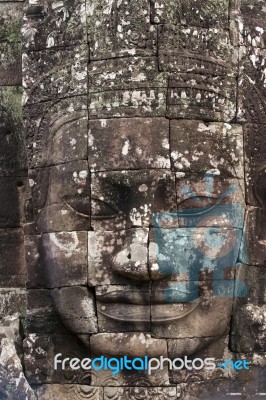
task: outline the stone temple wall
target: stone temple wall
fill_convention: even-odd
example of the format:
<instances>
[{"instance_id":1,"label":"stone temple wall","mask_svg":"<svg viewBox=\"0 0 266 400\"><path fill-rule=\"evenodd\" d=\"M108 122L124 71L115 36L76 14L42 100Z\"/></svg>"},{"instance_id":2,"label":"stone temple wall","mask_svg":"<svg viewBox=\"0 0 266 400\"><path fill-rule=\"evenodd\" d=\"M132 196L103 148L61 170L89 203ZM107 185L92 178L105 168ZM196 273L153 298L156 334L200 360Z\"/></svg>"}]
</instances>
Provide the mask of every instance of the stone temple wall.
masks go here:
<instances>
[{"instance_id":1,"label":"stone temple wall","mask_svg":"<svg viewBox=\"0 0 266 400\"><path fill-rule=\"evenodd\" d=\"M261 0L40 0L0 1L0 322L0 400L64 399L121 400L154 399L158 400L261 399L266 398L266 111L266 3ZM168 364L149 375L146 371L123 370L114 375L111 370L91 371L54 368L54 358L59 352L63 358L130 357L206 358L215 357L216 369L171 370ZM225 367L225 360L247 360L251 368L239 370Z\"/></svg>"}]
</instances>

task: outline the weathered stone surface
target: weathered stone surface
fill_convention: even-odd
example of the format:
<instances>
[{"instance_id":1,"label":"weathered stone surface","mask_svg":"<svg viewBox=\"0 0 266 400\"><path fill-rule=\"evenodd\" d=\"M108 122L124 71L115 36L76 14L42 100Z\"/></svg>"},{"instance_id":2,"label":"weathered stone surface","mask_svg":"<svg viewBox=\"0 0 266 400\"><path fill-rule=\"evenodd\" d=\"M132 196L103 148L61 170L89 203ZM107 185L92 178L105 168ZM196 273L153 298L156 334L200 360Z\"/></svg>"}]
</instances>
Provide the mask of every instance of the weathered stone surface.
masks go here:
<instances>
[{"instance_id":1,"label":"weathered stone surface","mask_svg":"<svg viewBox=\"0 0 266 400\"><path fill-rule=\"evenodd\" d=\"M15 3L7 2L5 3L0 3L0 86L7 85L20 85L22 82L21 59L21 37L20 30L22 22L22 3Z\"/></svg>"},{"instance_id":2,"label":"weathered stone surface","mask_svg":"<svg viewBox=\"0 0 266 400\"><path fill-rule=\"evenodd\" d=\"M25 176L27 167L26 154L23 135L22 114L21 104L22 92L20 87L10 87L4 86L0 88L0 105L1 103L0 112L0 138L1 142L0 155L0 176ZM2 81L0 75L0 82L4 82Z\"/></svg>"},{"instance_id":3,"label":"weathered stone surface","mask_svg":"<svg viewBox=\"0 0 266 400\"><path fill-rule=\"evenodd\" d=\"M88 149L87 151L88 134L88 130L87 126L88 122L87 99L84 95L65 99L63 99L58 102L46 102L41 104L31 105L25 108L25 130L28 154L29 167L33 168L60 164L78 160L87 159Z\"/></svg>"},{"instance_id":4,"label":"weathered stone surface","mask_svg":"<svg viewBox=\"0 0 266 400\"><path fill-rule=\"evenodd\" d=\"M208 0L203 3L199 0L193 1L187 1L177 2L170 0L158 0L160 1L151 0L151 19L153 23L165 23L169 22L172 23L176 22L186 26L199 27L203 27L207 28L221 26L227 27L228 23L228 18L229 0L223 0L218 2L215 0Z\"/></svg>"},{"instance_id":5,"label":"weathered stone surface","mask_svg":"<svg viewBox=\"0 0 266 400\"><path fill-rule=\"evenodd\" d=\"M92 227L96 230L115 230L133 227L144 226L148 226L151 222L153 213L158 212L168 211L176 208L174 182L174 175L170 171L162 170L144 170L132 171L123 171L95 173L92 174L91 192L92 202Z\"/></svg>"},{"instance_id":6,"label":"weathered stone surface","mask_svg":"<svg viewBox=\"0 0 266 400\"><path fill-rule=\"evenodd\" d=\"M23 356L22 347L21 326L21 320L18 312L16 312L12 315L8 315L1 318L0 331L0 340L4 338L5 338L14 343L16 347L17 356L18 356L21 360ZM9 346L9 351L11 354L11 349ZM3 377L0 371L0 374L1 378ZM0 352L1 350L1 344L0 346Z\"/></svg>"},{"instance_id":7,"label":"weathered stone surface","mask_svg":"<svg viewBox=\"0 0 266 400\"><path fill-rule=\"evenodd\" d=\"M153 115L158 117L165 116L166 106L166 100L167 88L138 88L136 83L135 85L135 89L111 91L105 91L98 93L92 93L89 100L90 114L92 118L130 117L149 117Z\"/></svg>"},{"instance_id":8,"label":"weathered stone surface","mask_svg":"<svg viewBox=\"0 0 266 400\"><path fill-rule=\"evenodd\" d=\"M25 329L26 333L39 334L43 335L56 334L66 334L67 332L60 319L53 303L51 290L41 289L33 289L27 291L27 312L25 320Z\"/></svg>"},{"instance_id":9,"label":"weathered stone surface","mask_svg":"<svg viewBox=\"0 0 266 400\"><path fill-rule=\"evenodd\" d=\"M90 340L91 346L91 353L93 357L101 355L116 357L127 355L129 358L149 356L149 357L166 356L167 352L167 344L165 339L156 339L152 338L150 334L138 333L131 332L129 333L101 333L94 335L92 335ZM111 342L113 345L109 346Z\"/></svg>"},{"instance_id":10,"label":"weathered stone surface","mask_svg":"<svg viewBox=\"0 0 266 400\"><path fill-rule=\"evenodd\" d=\"M88 258L88 254L87 253L88 249L87 232L60 232L56 233L43 234L42 239L43 252L45 259L46 272L50 287L75 286L87 284Z\"/></svg>"},{"instance_id":11,"label":"weathered stone surface","mask_svg":"<svg viewBox=\"0 0 266 400\"><path fill-rule=\"evenodd\" d=\"M188 120L170 121L170 134L171 154L172 164L176 171L192 174L193 172L198 173L210 171L214 171L221 176L231 176L243 179L244 175L243 133L241 125L233 125L222 123L203 123L202 121Z\"/></svg>"},{"instance_id":12,"label":"weathered stone surface","mask_svg":"<svg viewBox=\"0 0 266 400\"><path fill-rule=\"evenodd\" d=\"M130 387L126 388L112 387L104 387L104 400L110 400L114 398L114 395L117 400L129 399L132 400L136 400L140 398L144 398L147 400L151 400L155 398L159 400L173 400L177 398L178 392L176 387L162 388L164 387L155 387L151 388L145 387Z\"/></svg>"},{"instance_id":13,"label":"weathered stone surface","mask_svg":"<svg viewBox=\"0 0 266 400\"><path fill-rule=\"evenodd\" d=\"M137 357L143 358L146 354L149 357L154 357L159 356L167 357L167 347L166 340L162 339L153 339L150 335L141 333L100 333L91 337L91 349L92 357L98 357L102 355L106 357L123 357L125 354L130 359ZM164 367L162 370L153 371L153 374L148 375L147 371L121 371L114 376L110 370L101 370L92 375L92 386L125 386L129 387L134 386L165 386L169 385L169 380L167 368ZM113 346L109 346L111 342Z\"/></svg>"},{"instance_id":14,"label":"weathered stone surface","mask_svg":"<svg viewBox=\"0 0 266 400\"><path fill-rule=\"evenodd\" d=\"M127 286L111 285L101 286L96 288L96 298L99 332L146 332L150 332L150 299L151 293L149 284L145 285L128 285Z\"/></svg>"},{"instance_id":15,"label":"weathered stone surface","mask_svg":"<svg viewBox=\"0 0 266 400\"><path fill-rule=\"evenodd\" d=\"M39 233L36 224L34 213L30 183L28 177L25 180L25 184L23 188L23 225L25 237L27 235L36 235Z\"/></svg>"},{"instance_id":16,"label":"weathered stone surface","mask_svg":"<svg viewBox=\"0 0 266 400\"><path fill-rule=\"evenodd\" d=\"M18 185L21 181L14 177L0 177L0 226L3 230L3 228L13 228L21 226L21 215L19 201L19 189Z\"/></svg>"},{"instance_id":17,"label":"weathered stone surface","mask_svg":"<svg viewBox=\"0 0 266 400\"><path fill-rule=\"evenodd\" d=\"M168 349L168 355L170 359L181 358L186 356L190 359L193 359L197 357L202 357L204 358L209 356L213 357L218 360L223 358L225 350L228 352L228 336L216 337L203 337L199 338L195 337L194 338L172 339L167 339Z\"/></svg>"},{"instance_id":18,"label":"weathered stone surface","mask_svg":"<svg viewBox=\"0 0 266 400\"><path fill-rule=\"evenodd\" d=\"M210 357L214 358L216 366L221 359L221 362L230 359L234 359L234 355L228 351L228 336L224 336L220 337L195 338L175 339L168 339L168 357L172 360L179 358L184 359L185 355L190 360L194 361L196 368L200 366L199 357L203 360ZM177 370L172 369L169 367L170 384L180 384L188 382L190 384L192 381L197 382L202 382L209 380L215 381L223 377L232 378L236 377L236 372L231 370L225 370L217 366L214 370L209 370L206 368L201 369L193 368L193 372L189 369L184 368ZM176 365L182 365L180 363Z\"/></svg>"},{"instance_id":19,"label":"weathered stone surface","mask_svg":"<svg viewBox=\"0 0 266 400\"><path fill-rule=\"evenodd\" d=\"M11 229L7 230L0 230L0 248L1 258L0 267L1 287L21 287L25 286L26 278L24 247L23 234L22 229Z\"/></svg>"},{"instance_id":20,"label":"weathered stone surface","mask_svg":"<svg viewBox=\"0 0 266 400\"><path fill-rule=\"evenodd\" d=\"M87 49L86 45L67 48L63 50L47 50L35 52L31 52L23 53L23 74L24 100L25 104L39 103L43 101L54 100L69 96L85 94L87 90Z\"/></svg>"},{"instance_id":21,"label":"weathered stone surface","mask_svg":"<svg viewBox=\"0 0 266 400\"><path fill-rule=\"evenodd\" d=\"M241 400L242 395L239 396L239 385L232 383L232 381L227 378L221 380L217 380L217 382L210 381L205 382L199 381L194 382L188 381L186 386L182 389L182 399L187 400L206 400L211 397L212 398L217 398L220 400L226 399L230 399Z\"/></svg>"},{"instance_id":22,"label":"weathered stone surface","mask_svg":"<svg viewBox=\"0 0 266 400\"><path fill-rule=\"evenodd\" d=\"M266 155L265 148L266 144L265 137L265 131L266 125L262 124L245 124L244 127L245 151L245 176L247 202L251 205L263 207L264 201L263 195L261 193L264 189L265 184L264 183L265 176L264 167L266 160Z\"/></svg>"},{"instance_id":23,"label":"weathered stone surface","mask_svg":"<svg viewBox=\"0 0 266 400\"><path fill-rule=\"evenodd\" d=\"M235 117L236 111L236 90L235 77L226 76L217 76L194 74L185 74L179 73L170 78L167 95L167 109L166 116L169 118L201 119L204 121L217 121L230 122Z\"/></svg>"},{"instance_id":24,"label":"weathered stone surface","mask_svg":"<svg viewBox=\"0 0 266 400\"><path fill-rule=\"evenodd\" d=\"M151 330L153 337L182 338L223 336L228 331L232 309L233 295L233 281L226 281L230 283L225 285L225 281L197 282L189 282L173 284L173 282L157 283L153 283L152 288L151 320L152 326Z\"/></svg>"},{"instance_id":25,"label":"weathered stone surface","mask_svg":"<svg viewBox=\"0 0 266 400\"><path fill-rule=\"evenodd\" d=\"M11 398L16 399L20 399L37 400L37 398L32 388L31 388L24 375L23 367L17 353L14 342L9 338L2 338L1 343L0 351L1 349L0 360L0 376L1 382L0 395L2 399L6 399Z\"/></svg>"},{"instance_id":26,"label":"weathered stone surface","mask_svg":"<svg viewBox=\"0 0 266 400\"><path fill-rule=\"evenodd\" d=\"M68 357L81 359L90 357L89 344L89 337L87 338L88 348L85 347L80 341L77 336L65 335L40 335L30 334L25 338L23 343L24 349L25 371L29 384L54 383L58 383L62 384L66 383L70 384L82 382L85 384L90 384L90 377L87 371L81 369L77 370L70 369L69 363L65 365L65 369L62 369L62 363L57 365L57 369L54 368L54 356L60 353L62 356L57 359L61 360Z\"/></svg>"},{"instance_id":27,"label":"weathered stone surface","mask_svg":"<svg viewBox=\"0 0 266 400\"><path fill-rule=\"evenodd\" d=\"M155 57L140 58L139 56L132 58L125 58L106 61L92 62L89 67L89 89L90 94L89 99L90 118L135 117L148 117L165 116L166 106L167 75L158 71L157 62Z\"/></svg>"},{"instance_id":28,"label":"weathered stone surface","mask_svg":"<svg viewBox=\"0 0 266 400\"><path fill-rule=\"evenodd\" d=\"M265 326L266 322L265 318L266 304L266 300L265 285L266 285L264 268L252 266L243 266L237 270L236 293L242 293L242 297L236 297L234 301L233 320L231 335L231 347L233 351L246 353L249 352L265 352L266 347ZM246 290L243 290L243 282L246 286Z\"/></svg>"},{"instance_id":29,"label":"weathered stone surface","mask_svg":"<svg viewBox=\"0 0 266 400\"><path fill-rule=\"evenodd\" d=\"M182 24L167 24L159 26L158 45L159 67L160 71L166 71L174 73L181 72L191 74L213 75L221 78L228 74L231 77L237 75L238 52L231 44L229 32L216 26L208 28L182 26Z\"/></svg>"},{"instance_id":30,"label":"weathered stone surface","mask_svg":"<svg viewBox=\"0 0 266 400\"><path fill-rule=\"evenodd\" d=\"M244 264L256 265L265 266L266 257L265 250L265 221L264 210L254 207L247 207L247 208L243 235L241 249L239 257L240 261Z\"/></svg>"},{"instance_id":31,"label":"weathered stone surface","mask_svg":"<svg viewBox=\"0 0 266 400\"><path fill-rule=\"evenodd\" d=\"M136 169L155 168L170 168L169 145L169 122L164 118L115 118L117 119L97 120L92 120L89 125L90 126L89 145L89 162L91 170L99 171L108 170L128 169L132 168Z\"/></svg>"},{"instance_id":32,"label":"weathered stone surface","mask_svg":"<svg viewBox=\"0 0 266 400\"><path fill-rule=\"evenodd\" d=\"M22 29L24 48L31 50L38 50L46 48L50 48L78 44L86 41L86 21L85 0L65 0L61 2L57 2L53 0L38 0L34 2L27 0L24 7L24 24Z\"/></svg>"},{"instance_id":33,"label":"weathered stone surface","mask_svg":"<svg viewBox=\"0 0 266 400\"><path fill-rule=\"evenodd\" d=\"M241 0L240 10L239 17L241 16L239 27L240 35L240 43L245 45L254 47L265 48L266 39L265 32L266 27L265 22L265 10L263 2L259 0L255 1Z\"/></svg>"},{"instance_id":34,"label":"weathered stone surface","mask_svg":"<svg viewBox=\"0 0 266 400\"><path fill-rule=\"evenodd\" d=\"M132 90L143 89L163 88L167 87L167 75L158 71L157 57L141 57L137 56L135 57L128 57L108 60L104 60L90 63L88 68L89 76L89 85L90 93L96 93L100 91L106 91L112 89L112 91L118 90L122 90L126 91L130 89Z\"/></svg>"},{"instance_id":35,"label":"weathered stone surface","mask_svg":"<svg viewBox=\"0 0 266 400\"><path fill-rule=\"evenodd\" d=\"M48 283L49 281L49 277L46 270L44 260L44 251L42 243L42 237L39 235L25 235L25 252L27 272L27 288L37 288L35 289L45 288L49 287Z\"/></svg>"},{"instance_id":36,"label":"weathered stone surface","mask_svg":"<svg viewBox=\"0 0 266 400\"><path fill-rule=\"evenodd\" d=\"M142 228L132 229L134 228L123 231L112 232L108 231L88 232L88 285L93 286L115 284L128 284L128 278L143 281L149 280L149 274L147 265L148 257L148 228Z\"/></svg>"},{"instance_id":37,"label":"weathered stone surface","mask_svg":"<svg viewBox=\"0 0 266 400\"><path fill-rule=\"evenodd\" d=\"M133 3L120 3L117 5L103 1L94 0L88 5L87 12L88 38L90 45L90 57L92 60L103 59L133 55L148 56L156 54L156 37L157 32L155 27L150 24L150 12L149 3L144 0L139 0Z\"/></svg>"},{"instance_id":38,"label":"weathered stone surface","mask_svg":"<svg viewBox=\"0 0 266 400\"><path fill-rule=\"evenodd\" d=\"M0 86L16 85L20 85L22 82L22 72L21 51L22 53L21 46L21 42L2 42L0 45Z\"/></svg>"},{"instance_id":39,"label":"weathered stone surface","mask_svg":"<svg viewBox=\"0 0 266 400\"><path fill-rule=\"evenodd\" d=\"M54 289L52 292L53 302L63 323L72 333L81 334L96 333L98 330L96 313L95 302L92 290L86 287L76 286L71 287L67 287L59 289Z\"/></svg>"},{"instance_id":40,"label":"weathered stone surface","mask_svg":"<svg viewBox=\"0 0 266 400\"><path fill-rule=\"evenodd\" d=\"M240 49L239 73L238 103L238 110L237 117L239 121L243 121L254 124L265 124L266 122L265 100L266 92L265 68L264 67L266 50L256 47L252 48L251 46L247 47L241 46Z\"/></svg>"},{"instance_id":41,"label":"weathered stone surface","mask_svg":"<svg viewBox=\"0 0 266 400\"><path fill-rule=\"evenodd\" d=\"M5 2L5 4L0 4L0 42L17 42L21 41L21 36L20 32L22 21L22 4L17 3L17 4L9 2Z\"/></svg>"},{"instance_id":42,"label":"weathered stone surface","mask_svg":"<svg viewBox=\"0 0 266 400\"><path fill-rule=\"evenodd\" d=\"M29 171L30 185L32 189L33 203L38 226L41 232L57 232L86 230L90 229L90 190L88 168L87 161L79 161L60 165L54 167L37 169Z\"/></svg>"},{"instance_id":43,"label":"weathered stone surface","mask_svg":"<svg viewBox=\"0 0 266 400\"><path fill-rule=\"evenodd\" d=\"M46 384L48 385L43 385L36 389L36 392L40 399L45 400L74 400L72 399L81 400L85 399L94 400L104 400L103 395L103 388L99 387L92 386L80 384Z\"/></svg>"},{"instance_id":44,"label":"weathered stone surface","mask_svg":"<svg viewBox=\"0 0 266 400\"><path fill-rule=\"evenodd\" d=\"M16 314L17 315L21 315L19 316L23 317L25 316L26 306L26 294L25 289L0 289L0 318L5 318Z\"/></svg>"},{"instance_id":45,"label":"weathered stone surface","mask_svg":"<svg viewBox=\"0 0 266 400\"><path fill-rule=\"evenodd\" d=\"M244 370L238 371L232 379L226 377L222 379L214 381L203 381L199 379L193 381L193 379L187 381L187 385L183 385L183 394L182 399L189 400L198 400L196 399L205 400L210 398L225 399L241 399L245 396L247 399L258 400L264 397L265 389L265 363L259 366L253 363L252 357L248 357L248 360L251 361L250 370ZM246 354L241 357L237 357L236 359L245 359ZM256 357L263 359L264 355ZM233 374L231 370L230 375Z\"/></svg>"}]
</instances>

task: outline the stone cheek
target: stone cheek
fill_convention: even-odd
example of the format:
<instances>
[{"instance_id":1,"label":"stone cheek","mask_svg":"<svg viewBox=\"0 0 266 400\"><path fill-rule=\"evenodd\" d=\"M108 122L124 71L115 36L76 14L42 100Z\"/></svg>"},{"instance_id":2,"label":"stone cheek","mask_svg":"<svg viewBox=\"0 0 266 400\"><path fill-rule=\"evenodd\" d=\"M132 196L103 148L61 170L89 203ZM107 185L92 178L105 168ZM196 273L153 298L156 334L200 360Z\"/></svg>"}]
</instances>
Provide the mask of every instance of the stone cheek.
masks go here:
<instances>
[{"instance_id":1,"label":"stone cheek","mask_svg":"<svg viewBox=\"0 0 266 400\"><path fill-rule=\"evenodd\" d=\"M60 232L56 233L51 233L42 235L42 243L43 255L45 258L46 264L48 268L47 273L49 281L47 287L54 288L68 286L71 281L71 286L83 285L87 285L88 256L87 253L88 246L87 237L87 232Z\"/></svg>"}]
</instances>

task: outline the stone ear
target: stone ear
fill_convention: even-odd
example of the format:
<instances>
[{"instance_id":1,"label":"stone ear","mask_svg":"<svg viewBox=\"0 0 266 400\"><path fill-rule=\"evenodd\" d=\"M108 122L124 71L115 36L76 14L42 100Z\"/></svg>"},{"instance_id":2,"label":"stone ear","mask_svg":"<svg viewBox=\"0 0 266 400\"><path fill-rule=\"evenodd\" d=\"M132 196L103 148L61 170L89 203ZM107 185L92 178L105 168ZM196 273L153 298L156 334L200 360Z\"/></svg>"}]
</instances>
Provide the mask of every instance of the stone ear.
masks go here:
<instances>
[{"instance_id":1,"label":"stone ear","mask_svg":"<svg viewBox=\"0 0 266 400\"><path fill-rule=\"evenodd\" d=\"M257 173L255 180L253 184L253 190L255 198L257 201L261 209L260 211L260 215L259 222L257 219L257 223L256 230L258 234L258 238L259 242L265 242L266 245L266 165L264 165Z\"/></svg>"}]
</instances>

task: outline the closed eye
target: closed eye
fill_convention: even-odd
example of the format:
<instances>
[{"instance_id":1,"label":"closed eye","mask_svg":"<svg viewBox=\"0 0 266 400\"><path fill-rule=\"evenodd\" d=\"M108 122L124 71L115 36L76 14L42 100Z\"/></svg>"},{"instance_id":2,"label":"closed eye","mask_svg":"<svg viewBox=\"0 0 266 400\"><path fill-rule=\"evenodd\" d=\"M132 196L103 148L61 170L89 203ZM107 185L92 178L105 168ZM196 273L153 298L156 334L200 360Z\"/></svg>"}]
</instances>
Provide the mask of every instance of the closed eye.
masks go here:
<instances>
[{"instance_id":1,"label":"closed eye","mask_svg":"<svg viewBox=\"0 0 266 400\"><path fill-rule=\"evenodd\" d=\"M212 207L212 206L217 204L217 202L219 199L211 197L203 196L194 196L186 199L179 203L178 208L178 209L182 210L189 209L195 209L204 207L205 208Z\"/></svg>"},{"instance_id":2,"label":"closed eye","mask_svg":"<svg viewBox=\"0 0 266 400\"><path fill-rule=\"evenodd\" d=\"M111 219L116 217L118 213L118 211L112 204L112 206L102 200L92 198L91 202L92 212L92 219L96 220L99 219Z\"/></svg>"},{"instance_id":3,"label":"closed eye","mask_svg":"<svg viewBox=\"0 0 266 400\"><path fill-rule=\"evenodd\" d=\"M79 196L68 196L64 199L66 203L71 209L73 211L77 214L83 217L88 218L90 217L91 211L90 197L87 195L81 195Z\"/></svg>"}]
</instances>

